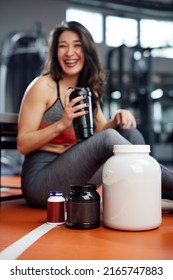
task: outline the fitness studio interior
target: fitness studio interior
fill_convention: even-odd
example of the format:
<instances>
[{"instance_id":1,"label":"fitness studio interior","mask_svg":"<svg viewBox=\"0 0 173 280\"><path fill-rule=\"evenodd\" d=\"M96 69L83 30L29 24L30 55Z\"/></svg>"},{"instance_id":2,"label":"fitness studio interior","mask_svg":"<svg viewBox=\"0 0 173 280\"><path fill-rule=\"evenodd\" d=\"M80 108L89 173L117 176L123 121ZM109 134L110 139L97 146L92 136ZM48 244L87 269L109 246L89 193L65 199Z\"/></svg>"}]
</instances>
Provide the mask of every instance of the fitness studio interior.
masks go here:
<instances>
[{"instance_id":1,"label":"fitness studio interior","mask_svg":"<svg viewBox=\"0 0 173 280\"><path fill-rule=\"evenodd\" d=\"M167 0L77 0L0 0L0 97L1 159L0 218L1 222L0 237L0 260L108 260L112 261L117 260L150 261L173 260L173 200L159 198L161 223L153 229L144 230L112 228L104 224L104 202L108 199L107 194L100 186L97 191L100 197L99 208L99 227L86 229L72 229L66 226L67 211L66 198L64 204L65 220L63 224L47 224L47 215L48 209L28 206L24 198L21 187L21 173L25 155L20 154L16 145L18 129L18 113L25 90L32 80L40 74L48 49L50 31L58 24L64 21L77 21L84 25L91 33L97 48L102 64L108 72L102 106L102 110L107 120L112 117L118 109L127 109L134 115L138 128L144 136L146 144L150 146L150 155L167 168L173 171L173 0ZM150 200L149 195L140 205L145 205L145 216L150 206ZM155 274L163 273L159 265L155 263ZM117 198L114 203L119 207L121 199ZM140 206L134 213L140 213ZM51 186L57 190L61 186ZM142 185L142 179L139 184L139 189ZM114 184L110 182L110 187ZM123 204L128 203L128 199ZM116 270L111 272L116 274ZM141 220L145 220L144 216Z\"/></svg>"}]
</instances>

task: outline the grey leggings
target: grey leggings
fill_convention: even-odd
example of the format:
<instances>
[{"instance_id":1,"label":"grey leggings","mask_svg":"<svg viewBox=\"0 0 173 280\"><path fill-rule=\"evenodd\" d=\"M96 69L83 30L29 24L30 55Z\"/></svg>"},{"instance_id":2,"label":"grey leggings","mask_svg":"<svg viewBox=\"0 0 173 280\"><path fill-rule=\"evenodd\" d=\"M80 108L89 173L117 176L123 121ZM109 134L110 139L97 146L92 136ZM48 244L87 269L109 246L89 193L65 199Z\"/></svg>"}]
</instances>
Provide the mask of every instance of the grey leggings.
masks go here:
<instances>
[{"instance_id":1,"label":"grey leggings","mask_svg":"<svg viewBox=\"0 0 173 280\"><path fill-rule=\"evenodd\" d=\"M88 139L78 143L62 154L58 154L42 151L38 151L28 154L25 158L22 173L22 188L25 199L31 206L38 207L46 207L47 203L47 199L49 195L49 191L55 189L63 191L64 196L66 196L70 189L70 184L79 184L92 183L98 186L102 184L102 168L107 159L113 155L113 145L120 144L145 144L143 137L137 129L132 128L127 130L119 129L118 130L112 129L108 129L97 133ZM169 170L162 166L161 165L162 173L162 189L166 189L165 196L173 196L173 173Z\"/></svg>"}]
</instances>

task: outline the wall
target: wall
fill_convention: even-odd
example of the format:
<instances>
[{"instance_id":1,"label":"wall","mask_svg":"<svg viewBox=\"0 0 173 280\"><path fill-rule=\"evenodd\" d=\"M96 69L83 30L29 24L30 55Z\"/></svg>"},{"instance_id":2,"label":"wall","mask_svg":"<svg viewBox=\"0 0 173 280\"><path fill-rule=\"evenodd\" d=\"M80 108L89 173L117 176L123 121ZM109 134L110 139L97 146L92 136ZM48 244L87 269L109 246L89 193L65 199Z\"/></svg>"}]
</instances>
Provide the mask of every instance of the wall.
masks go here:
<instances>
[{"instance_id":1,"label":"wall","mask_svg":"<svg viewBox=\"0 0 173 280\"><path fill-rule=\"evenodd\" d=\"M42 26L43 32L48 33L55 25L60 23L65 17L65 11L67 6L67 2L62 0L5 0L1 0L0 3L0 47L2 47L2 43L6 35L10 32L15 31L32 30L36 22L41 22Z\"/></svg>"}]
</instances>

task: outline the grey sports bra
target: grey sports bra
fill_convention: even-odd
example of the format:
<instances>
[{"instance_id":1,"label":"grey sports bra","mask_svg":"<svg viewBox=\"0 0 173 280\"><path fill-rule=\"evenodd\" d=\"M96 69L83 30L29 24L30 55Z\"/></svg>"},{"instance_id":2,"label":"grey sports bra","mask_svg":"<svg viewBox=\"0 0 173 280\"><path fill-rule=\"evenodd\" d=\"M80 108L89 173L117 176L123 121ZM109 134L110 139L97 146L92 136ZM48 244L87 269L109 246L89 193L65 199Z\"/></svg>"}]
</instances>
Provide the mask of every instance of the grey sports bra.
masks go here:
<instances>
[{"instance_id":1,"label":"grey sports bra","mask_svg":"<svg viewBox=\"0 0 173 280\"><path fill-rule=\"evenodd\" d=\"M44 114L40 125L40 129L41 129L50 125L58 121L62 118L64 109L60 98L59 84L57 82L57 98L53 104L46 110ZM77 140L75 134L75 130L74 132L73 126L72 126L67 129L61 134L51 141L51 143L60 144L73 144L78 141Z\"/></svg>"}]
</instances>

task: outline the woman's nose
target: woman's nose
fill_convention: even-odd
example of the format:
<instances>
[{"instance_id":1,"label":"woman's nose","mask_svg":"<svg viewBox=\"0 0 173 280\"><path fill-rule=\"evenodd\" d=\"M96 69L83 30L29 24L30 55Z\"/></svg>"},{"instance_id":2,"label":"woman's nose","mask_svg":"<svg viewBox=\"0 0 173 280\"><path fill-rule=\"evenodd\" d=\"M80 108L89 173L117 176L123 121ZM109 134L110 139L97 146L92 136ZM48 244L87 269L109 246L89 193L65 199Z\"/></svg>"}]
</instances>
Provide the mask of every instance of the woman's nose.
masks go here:
<instances>
[{"instance_id":1,"label":"woman's nose","mask_svg":"<svg viewBox=\"0 0 173 280\"><path fill-rule=\"evenodd\" d=\"M74 48L69 46L67 49L66 55L67 54L68 55L72 55L74 52Z\"/></svg>"}]
</instances>

